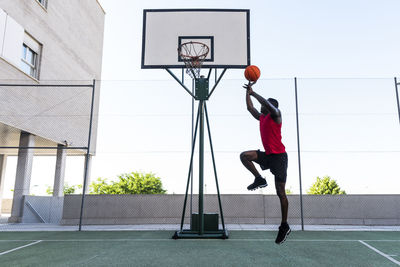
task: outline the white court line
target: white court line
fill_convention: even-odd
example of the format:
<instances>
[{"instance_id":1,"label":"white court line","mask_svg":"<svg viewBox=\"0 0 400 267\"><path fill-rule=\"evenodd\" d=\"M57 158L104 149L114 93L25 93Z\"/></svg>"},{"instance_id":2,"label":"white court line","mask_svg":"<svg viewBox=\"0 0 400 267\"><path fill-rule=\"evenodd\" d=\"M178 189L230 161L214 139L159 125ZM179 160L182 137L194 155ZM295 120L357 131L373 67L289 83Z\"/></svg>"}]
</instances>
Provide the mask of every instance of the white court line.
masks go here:
<instances>
[{"instance_id":1,"label":"white court line","mask_svg":"<svg viewBox=\"0 0 400 267\"><path fill-rule=\"evenodd\" d=\"M400 262L394 259L388 255L382 252L368 244L360 240L359 241L359 242L376 252L382 256L383 256L391 261L396 264L400 266Z\"/></svg>"},{"instance_id":2,"label":"white court line","mask_svg":"<svg viewBox=\"0 0 400 267\"><path fill-rule=\"evenodd\" d=\"M37 244L41 242L42 242L42 240L38 240L38 241L22 246L16 248L0 253L0 257L1 256L8 253L24 248L30 246Z\"/></svg>"},{"instance_id":3,"label":"white court line","mask_svg":"<svg viewBox=\"0 0 400 267\"><path fill-rule=\"evenodd\" d=\"M87 263L95 258L99 256L100 255L96 255L92 257L83 261L76 263L77 264L83 264Z\"/></svg>"}]
</instances>

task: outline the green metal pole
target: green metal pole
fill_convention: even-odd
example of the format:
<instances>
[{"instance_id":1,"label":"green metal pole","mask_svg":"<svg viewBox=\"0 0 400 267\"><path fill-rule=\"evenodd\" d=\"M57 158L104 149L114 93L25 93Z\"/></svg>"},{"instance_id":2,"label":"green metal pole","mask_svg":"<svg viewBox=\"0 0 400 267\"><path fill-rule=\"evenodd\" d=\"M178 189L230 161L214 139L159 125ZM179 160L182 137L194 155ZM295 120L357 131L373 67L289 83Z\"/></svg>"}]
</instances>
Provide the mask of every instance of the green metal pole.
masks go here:
<instances>
[{"instance_id":1,"label":"green metal pole","mask_svg":"<svg viewBox=\"0 0 400 267\"><path fill-rule=\"evenodd\" d=\"M203 196L204 174L204 100L200 100L199 105L200 105L199 109L200 117L200 124L199 145L199 212L199 235L203 235L204 231L204 219Z\"/></svg>"},{"instance_id":2,"label":"green metal pole","mask_svg":"<svg viewBox=\"0 0 400 267\"><path fill-rule=\"evenodd\" d=\"M227 70L226 67L222 72L218 79L218 81L217 79L212 89L207 98L208 100L212 94L221 80Z\"/></svg>"},{"instance_id":3,"label":"green metal pole","mask_svg":"<svg viewBox=\"0 0 400 267\"><path fill-rule=\"evenodd\" d=\"M217 172L216 167L214 154L212 142L210 126L209 122L208 113L206 105L206 103L204 103L204 107L206 119L207 126L209 139L210 146L212 158L213 165L217 192L219 206L221 217L221 221L223 229L224 233L225 231L225 226L223 213L220 195L219 185L218 183Z\"/></svg>"},{"instance_id":4,"label":"green metal pole","mask_svg":"<svg viewBox=\"0 0 400 267\"><path fill-rule=\"evenodd\" d=\"M164 69L179 83L185 90L186 91L194 98L196 97L192 94L192 93L176 76L171 70L167 69Z\"/></svg>"},{"instance_id":5,"label":"green metal pole","mask_svg":"<svg viewBox=\"0 0 400 267\"><path fill-rule=\"evenodd\" d=\"M197 115L195 130L194 131L194 136L192 140L192 145L190 163L188 177L187 181L185 197L184 202L183 210L181 220L181 224L180 229L182 232L183 228L184 220L186 210L186 206L188 193L189 184L193 174L192 175L193 158L195 147L197 130L199 119L199 111ZM191 206L190 212L192 212L192 208ZM190 204L192 205L192 199ZM193 213L190 213L190 217L191 219L191 214Z\"/></svg>"}]
</instances>

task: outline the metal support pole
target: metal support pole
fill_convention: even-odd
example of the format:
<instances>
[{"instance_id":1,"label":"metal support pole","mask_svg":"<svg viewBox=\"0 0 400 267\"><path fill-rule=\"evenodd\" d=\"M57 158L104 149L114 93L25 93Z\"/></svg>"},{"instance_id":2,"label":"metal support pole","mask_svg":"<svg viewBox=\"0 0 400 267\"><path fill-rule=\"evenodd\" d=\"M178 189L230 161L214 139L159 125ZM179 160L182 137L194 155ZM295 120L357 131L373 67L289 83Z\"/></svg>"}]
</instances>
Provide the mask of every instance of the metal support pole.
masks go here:
<instances>
[{"instance_id":1,"label":"metal support pole","mask_svg":"<svg viewBox=\"0 0 400 267\"><path fill-rule=\"evenodd\" d=\"M193 213L193 167L191 164L190 171L190 183L191 187L190 188L190 196L191 194L190 203L190 225L192 225L192 216L191 216ZM195 144L194 129L194 98L192 98L192 114L191 133L191 146L193 147L194 142ZM194 91L195 81L196 80L192 79L192 94L194 94ZM196 119L196 130L197 128L197 123L198 119Z\"/></svg>"},{"instance_id":2,"label":"metal support pole","mask_svg":"<svg viewBox=\"0 0 400 267\"><path fill-rule=\"evenodd\" d=\"M215 83L212 89L207 98L208 100L212 94L221 80L227 70L226 67L222 72L218 79ZM216 73L216 70L215 71Z\"/></svg>"},{"instance_id":3,"label":"metal support pole","mask_svg":"<svg viewBox=\"0 0 400 267\"><path fill-rule=\"evenodd\" d=\"M212 70L212 68L210 68L207 76L207 80L209 80Z\"/></svg>"},{"instance_id":4,"label":"metal support pole","mask_svg":"<svg viewBox=\"0 0 400 267\"><path fill-rule=\"evenodd\" d=\"M204 209L203 204L204 198L203 200L204 174L204 100L200 100L199 105L200 126L199 141L199 204L199 208L198 212L199 216L199 234L203 236L204 230Z\"/></svg>"},{"instance_id":5,"label":"metal support pole","mask_svg":"<svg viewBox=\"0 0 400 267\"><path fill-rule=\"evenodd\" d=\"M394 78L395 84L396 97L398 110L399 122L400 124L400 106L399 99L398 86L399 82L398 84L397 79L396 77Z\"/></svg>"},{"instance_id":6,"label":"metal support pole","mask_svg":"<svg viewBox=\"0 0 400 267\"><path fill-rule=\"evenodd\" d=\"M88 170L88 163L89 159L88 155L90 154L90 148L92 131L93 113L94 106L95 92L96 80L94 79L93 78L92 91L91 108L90 113L89 130L88 137L87 150L87 154L85 158L85 170L84 175L83 188L81 206L79 222L79 231L81 231L82 225L83 211L84 207L85 193L87 184Z\"/></svg>"},{"instance_id":7,"label":"metal support pole","mask_svg":"<svg viewBox=\"0 0 400 267\"><path fill-rule=\"evenodd\" d=\"M223 213L219 187L217 175L215 160L212 142L211 133L209 122L208 113L207 108L205 103L204 105L205 113L209 139L211 152L213 165L217 192L218 199L220 212L221 216L221 221L223 229L224 232L225 230L225 226Z\"/></svg>"},{"instance_id":8,"label":"metal support pole","mask_svg":"<svg viewBox=\"0 0 400 267\"><path fill-rule=\"evenodd\" d=\"M192 81L196 87L194 99L199 100L197 117L192 146L190 165L187 183L180 231L176 231L172 238L174 239L183 238L220 238L224 239L228 238L228 233L225 227L223 216L216 171L214 154L213 152L210 132L208 118L205 101L209 99L208 88L209 80L202 77ZM206 117L212 155L213 160L215 177L217 186L219 203L221 214L221 218L223 225L223 230L212 231L205 228L204 199L204 115L206 112ZM195 222L191 222L191 230L183 230L183 224L186 207L189 183L193 160L194 149L196 141L197 131L199 131L199 180L198 215ZM214 90L226 70L226 68L214 86L213 90ZM188 92L192 95L194 93ZM190 216L193 216L192 212ZM193 185L193 180L191 184Z\"/></svg>"},{"instance_id":9,"label":"metal support pole","mask_svg":"<svg viewBox=\"0 0 400 267\"><path fill-rule=\"evenodd\" d=\"M192 171L193 162L193 158L195 146L196 137L198 124L199 120L199 116L200 112L198 111L196 122L196 126L195 128L193 140L192 145L190 162L189 169L188 178L187 183L185 196L183 210L182 214L180 230L183 231L184 217L186 209L187 197L188 193L188 189ZM199 108L200 110L200 105ZM191 218L191 213L190 216Z\"/></svg>"},{"instance_id":10,"label":"metal support pole","mask_svg":"<svg viewBox=\"0 0 400 267\"><path fill-rule=\"evenodd\" d=\"M295 92L296 112L296 117L297 131L297 135L298 155L298 161L299 175L300 195L300 201L301 217L301 221L302 231L304 231L304 223L303 210L302 191L302 187L301 168L301 164L300 147L299 128L298 108L298 104L297 85L297 79L295 76L294 80L295 84Z\"/></svg>"},{"instance_id":11,"label":"metal support pole","mask_svg":"<svg viewBox=\"0 0 400 267\"><path fill-rule=\"evenodd\" d=\"M179 80L171 70L167 69L164 69L179 83L185 90L186 91L194 98L195 98L195 97L185 85Z\"/></svg>"}]
</instances>

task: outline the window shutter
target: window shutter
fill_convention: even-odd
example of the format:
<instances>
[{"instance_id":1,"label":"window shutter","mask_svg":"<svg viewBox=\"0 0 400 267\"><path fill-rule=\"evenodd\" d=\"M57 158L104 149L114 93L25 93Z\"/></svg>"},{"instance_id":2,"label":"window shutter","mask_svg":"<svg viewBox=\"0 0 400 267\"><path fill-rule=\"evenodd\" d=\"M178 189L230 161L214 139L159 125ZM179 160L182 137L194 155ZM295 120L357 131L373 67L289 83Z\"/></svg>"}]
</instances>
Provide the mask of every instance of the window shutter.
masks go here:
<instances>
[{"instance_id":1,"label":"window shutter","mask_svg":"<svg viewBox=\"0 0 400 267\"><path fill-rule=\"evenodd\" d=\"M4 38L3 52L2 56L9 61L17 66L20 64L22 47L24 35L24 30L22 26L17 23L14 19L7 15L6 20L6 24Z\"/></svg>"},{"instance_id":2,"label":"window shutter","mask_svg":"<svg viewBox=\"0 0 400 267\"><path fill-rule=\"evenodd\" d=\"M3 52L3 47L5 31L6 20L6 16L7 16L5 12L1 9L0 10L0 56L2 56Z\"/></svg>"},{"instance_id":3,"label":"window shutter","mask_svg":"<svg viewBox=\"0 0 400 267\"><path fill-rule=\"evenodd\" d=\"M31 49L36 53L39 54L40 52L40 44L32 37L27 33L25 31L24 39L24 43Z\"/></svg>"}]
</instances>

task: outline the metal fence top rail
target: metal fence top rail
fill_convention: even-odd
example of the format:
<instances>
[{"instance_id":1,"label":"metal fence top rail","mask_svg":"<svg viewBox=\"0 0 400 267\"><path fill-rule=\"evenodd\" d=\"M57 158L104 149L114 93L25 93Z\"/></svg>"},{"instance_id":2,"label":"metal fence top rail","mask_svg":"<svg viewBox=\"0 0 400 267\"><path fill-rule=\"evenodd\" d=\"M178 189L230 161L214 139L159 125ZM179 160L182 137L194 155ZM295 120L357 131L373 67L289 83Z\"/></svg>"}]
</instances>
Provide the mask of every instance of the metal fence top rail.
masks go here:
<instances>
[{"instance_id":1,"label":"metal fence top rail","mask_svg":"<svg viewBox=\"0 0 400 267\"><path fill-rule=\"evenodd\" d=\"M65 84L0 84L0 87L93 87L93 84L74 84L69 85Z\"/></svg>"},{"instance_id":2,"label":"metal fence top rail","mask_svg":"<svg viewBox=\"0 0 400 267\"><path fill-rule=\"evenodd\" d=\"M88 147L69 147L65 146L61 147L56 146L52 147L27 147L9 146L0 146L0 149L79 149L88 149Z\"/></svg>"}]
</instances>

